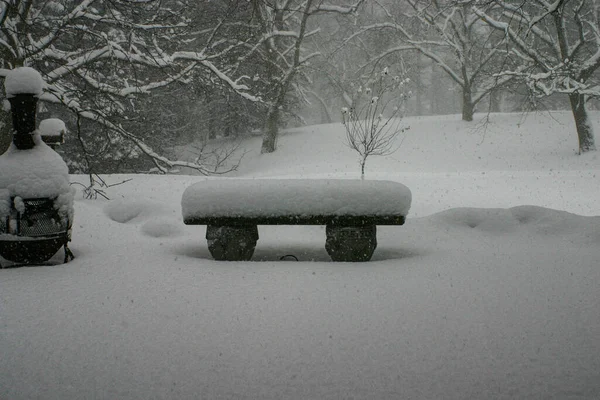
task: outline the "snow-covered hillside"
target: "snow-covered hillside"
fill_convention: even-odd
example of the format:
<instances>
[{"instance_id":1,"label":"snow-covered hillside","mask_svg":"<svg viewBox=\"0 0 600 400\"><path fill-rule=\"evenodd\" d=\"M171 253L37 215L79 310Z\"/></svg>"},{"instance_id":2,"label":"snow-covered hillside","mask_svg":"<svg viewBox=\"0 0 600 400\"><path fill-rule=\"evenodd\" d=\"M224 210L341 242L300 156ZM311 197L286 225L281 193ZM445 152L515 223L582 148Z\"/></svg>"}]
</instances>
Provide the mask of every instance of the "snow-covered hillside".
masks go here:
<instances>
[{"instance_id":1,"label":"snow-covered hillside","mask_svg":"<svg viewBox=\"0 0 600 400\"><path fill-rule=\"evenodd\" d=\"M461 122L459 115L447 116L406 118L405 125L411 127L406 132L399 150L389 157L369 157L366 168L366 178L398 181L407 185L413 193L412 217L423 216L454 207L510 207L523 204L533 204L585 215L600 215L600 156L596 151L576 157L577 141L572 115L568 112L543 113L534 114L492 114L485 125L485 115L477 115L474 123ZM360 174L357 154L344 145L344 127L339 124L313 126L293 130L279 140L278 151L271 154L260 155L260 137L241 143L248 152L244 157L238 176L245 177L308 177L312 178L335 177L359 178ZM600 135L600 112L595 112L593 121Z\"/></svg>"},{"instance_id":2,"label":"snow-covered hillside","mask_svg":"<svg viewBox=\"0 0 600 400\"><path fill-rule=\"evenodd\" d=\"M106 189L111 201L76 198L72 248L77 259L65 265L0 269L0 399L431 399L600 399L600 184L600 160L597 153L575 155L576 141L568 113L549 115L493 115L488 131L476 130L456 117L413 118L401 149L391 157L368 159L366 179L385 179L406 183L414 196L406 225L378 228L378 247L370 263L332 263L324 248L324 226L264 226L252 262L217 262L210 259L202 226L183 226L180 201L185 188L205 178L196 176L107 176L108 184L132 178L132 182ZM242 143L248 151L235 178L359 178L358 158L340 143L344 134L339 124L295 129L280 139L278 152L260 156L259 137ZM278 260L285 254L295 254L300 262ZM85 176L71 176L72 180L85 183ZM593 120L600 130L600 114Z\"/></svg>"}]
</instances>

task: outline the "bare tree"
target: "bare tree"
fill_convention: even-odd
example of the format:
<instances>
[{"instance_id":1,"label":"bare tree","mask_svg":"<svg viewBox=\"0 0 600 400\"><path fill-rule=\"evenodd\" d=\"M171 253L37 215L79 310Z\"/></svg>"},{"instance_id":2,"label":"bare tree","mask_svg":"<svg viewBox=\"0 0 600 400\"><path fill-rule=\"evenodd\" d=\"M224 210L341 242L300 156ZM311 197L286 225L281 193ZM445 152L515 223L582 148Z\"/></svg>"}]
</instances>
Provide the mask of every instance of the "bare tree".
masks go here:
<instances>
[{"instance_id":1,"label":"bare tree","mask_svg":"<svg viewBox=\"0 0 600 400\"><path fill-rule=\"evenodd\" d=\"M589 97L600 97L600 88L598 73L600 69L600 0L557 0L552 2L544 0L517 3L510 1L489 1L470 2L474 13L491 27L504 34L514 48L526 70L507 69L500 76L515 76L523 79L528 85L534 95L543 96L560 93L568 96L577 131L580 153L596 149L592 124L586 109L586 102Z\"/></svg>"},{"instance_id":2,"label":"bare tree","mask_svg":"<svg viewBox=\"0 0 600 400\"><path fill-rule=\"evenodd\" d=\"M192 31L189 22L187 4L181 1L155 0L133 1L123 0L86 0L75 2L68 0L0 1L0 77L4 77L10 69L24 65L32 66L41 72L47 83L46 91L41 100L62 105L77 116L101 125L114 136L133 145L137 150L151 159L159 171L165 172L175 167L188 167L204 173L212 173L212 168L198 163L170 159L150 146L141 134L132 130L134 124L127 124L128 117L135 114L136 98L177 82L189 83L193 73L197 72L221 83L234 93L249 101L258 102L258 98L250 93L249 89L226 56L244 43L216 37L226 23L221 19L208 28L200 31ZM194 39L194 49L186 52L179 45L186 45Z\"/></svg>"},{"instance_id":3,"label":"bare tree","mask_svg":"<svg viewBox=\"0 0 600 400\"><path fill-rule=\"evenodd\" d=\"M400 90L408 81L402 79L398 76L391 77L388 68L386 68L374 78L369 79L364 87L362 85L357 88L350 108L342 107L342 122L345 128L347 146L359 153L360 159L361 179L364 179L366 161L369 156L384 156L394 153L399 147L397 140L398 135L406 130L402 125L402 109L406 94Z\"/></svg>"},{"instance_id":4,"label":"bare tree","mask_svg":"<svg viewBox=\"0 0 600 400\"><path fill-rule=\"evenodd\" d=\"M302 98L301 90L297 84L297 78L302 75L304 69L311 59L321 55L319 52L309 52L306 47L306 41L318 33L320 28L310 26L310 22L313 17L324 13L347 14L353 14L364 0L355 0L352 4L340 5L329 4L322 0L253 0L255 13L254 18L258 24L261 35L258 40L243 59L250 59L258 55L263 62L264 68L261 72L263 76L257 76L265 81L265 91L262 98L268 105L265 120L264 131L261 152L268 153L275 151L281 121L282 113L289 109L288 105L291 92L296 91Z\"/></svg>"},{"instance_id":5,"label":"bare tree","mask_svg":"<svg viewBox=\"0 0 600 400\"><path fill-rule=\"evenodd\" d=\"M396 43L373 55L363 68L373 63L388 59L392 55L415 50L433 62L453 81L459 86L462 92L462 120L472 121L476 105L494 89L505 84L514 77L507 75L500 76L492 74L504 64L509 63L511 59L507 57L506 39L489 29L471 9L466 1L444 0L403 0L388 2L377 2L378 7L377 14L379 21L366 24L347 40L352 40L376 32L389 32L397 38Z\"/></svg>"}]
</instances>

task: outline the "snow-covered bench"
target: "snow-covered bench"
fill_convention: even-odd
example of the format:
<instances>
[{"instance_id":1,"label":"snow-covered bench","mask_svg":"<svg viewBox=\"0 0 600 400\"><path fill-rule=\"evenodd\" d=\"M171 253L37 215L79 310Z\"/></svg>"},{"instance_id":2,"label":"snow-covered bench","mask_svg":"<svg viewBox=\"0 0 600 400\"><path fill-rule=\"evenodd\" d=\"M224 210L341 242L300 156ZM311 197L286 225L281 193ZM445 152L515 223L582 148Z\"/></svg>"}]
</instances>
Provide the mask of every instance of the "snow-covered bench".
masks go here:
<instances>
[{"instance_id":1,"label":"snow-covered bench","mask_svg":"<svg viewBox=\"0 0 600 400\"><path fill-rule=\"evenodd\" d=\"M248 260L252 257L258 238L258 225L326 225L326 249L334 261L369 261L376 247L376 225L403 225L411 204L411 192L407 187L399 183L387 181L327 179L312 180L304 179L212 179L197 183L187 188L182 197L182 208L184 223L188 225L207 225L206 237L211 255L218 260Z\"/></svg>"}]
</instances>

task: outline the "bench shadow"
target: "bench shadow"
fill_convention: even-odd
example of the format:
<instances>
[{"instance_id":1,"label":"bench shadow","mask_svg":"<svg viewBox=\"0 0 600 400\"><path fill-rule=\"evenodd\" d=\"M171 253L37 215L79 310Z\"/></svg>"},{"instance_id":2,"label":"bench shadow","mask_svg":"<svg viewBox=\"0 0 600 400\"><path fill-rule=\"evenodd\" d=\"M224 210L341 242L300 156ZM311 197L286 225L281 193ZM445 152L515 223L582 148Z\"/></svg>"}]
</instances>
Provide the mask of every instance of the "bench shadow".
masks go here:
<instances>
[{"instance_id":1,"label":"bench shadow","mask_svg":"<svg viewBox=\"0 0 600 400\"><path fill-rule=\"evenodd\" d=\"M325 262L339 264L336 262L332 261L324 247L308 245L273 245L261 246L259 242L256 248L252 258L249 262ZM426 252L421 249L411 248L402 248L381 246L376 249L370 262L407 259L424 255ZM174 250L175 255L198 259L214 260L207 247L206 244L190 243L178 246Z\"/></svg>"},{"instance_id":2,"label":"bench shadow","mask_svg":"<svg viewBox=\"0 0 600 400\"><path fill-rule=\"evenodd\" d=\"M370 261L385 261L392 260L409 259L423 256L428 253L422 249L416 248L404 247L400 248L396 247L392 247L380 246L375 251Z\"/></svg>"}]
</instances>

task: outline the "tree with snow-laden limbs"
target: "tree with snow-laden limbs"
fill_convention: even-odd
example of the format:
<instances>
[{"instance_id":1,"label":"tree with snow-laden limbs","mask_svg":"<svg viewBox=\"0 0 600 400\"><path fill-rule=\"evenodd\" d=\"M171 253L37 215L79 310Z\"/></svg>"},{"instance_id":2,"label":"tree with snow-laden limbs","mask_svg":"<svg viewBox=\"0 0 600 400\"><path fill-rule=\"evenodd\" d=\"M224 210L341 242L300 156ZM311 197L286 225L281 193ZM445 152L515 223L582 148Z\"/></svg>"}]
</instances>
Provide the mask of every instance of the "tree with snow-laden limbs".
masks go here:
<instances>
[{"instance_id":1,"label":"tree with snow-laden limbs","mask_svg":"<svg viewBox=\"0 0 600 400\"><path fill-rule=\"evenodd\" d=\"M253 19L258 25L260 36L255 44L242 59L250 59L258 56L264 69L256 77L263 80L265 89L263 97L268 106L265 118L263 138L261 151L266 154L275 151L277 139L283 113L289 110L290 97L295 92L302 97L302 91L298 83L298 77L307 77L302 72L312 58L322 55L319 51L309 52L306 45L308 40L319 33L319 27L311 25L313 17L327 13L347 15L353 15L365 0L357 0L352 3L341 5L329 4L322 0L253 0L254 11Z\"/></svg>"},{"instance_id":2,"label":"tree with snow-laden limbs","mask_svg":"<svg viewBox=\"0 0 600 400\"><path fill-rule=\"evenodd\" d=\"M251 93L236 69L231 67L227 55L245 43L219 38L219 33L232 29L223 18L204 30L195 30L185 2L181 1L72 0L28 1L0 1L0 77L4 77L10 70L23 65L31 66L40 71L47 84L42 101L59 104L78 117L102 127L107 140L118 141L123 153L135 152L149 157L161 173L177 167L188 167L203 173L213 173L211 167L203 163L173 160L153 149L139 127L140 121L135 118L139 97L175 84L189 84L192 78L217 83L249 102L259 102L258 98ZM4 123L2 135L6 136L8 124Z\"/></svg>"},{"instance_id":3,"label":"tree with snow-laden limbs","mask_svg":"<svg viewBox=\"0 0 600 400\"><path fill-rule=\"evenodd\" d=\"M357 89L352 101L352 107L342 107L342 122L345 128L347 146L359 153L360 161L361 179L364 179L366 161L369 156L384 156L394 153L400 145L397 141L398 135L406 131L407 127L402 126L402 110L404 101L411 92L405 94L402 90L409 81L398 76L391 77L387 66L378 76L368 79L364 86L360 85Z\"/></svg>"},{"instance_id":4,"label":"tree with snow-laden limbs","mask_svg":"<svg viewBox=\"0 0 600 400\"><path fill-rule=\"evenodd\" d=\"M401 1L378 1L375 21L366 21L347 41L357 40L382 32L386 32L397 40L373 55L361 68L390 59L393 55L415 51L432 62L444 72L462 91L462 120L472 121L476 105L498 88L506 84L515 77L509 75L495 76L502 66L511 67L505 37L491 29L473 12L467 2L450 0L403 0Z\"/></svg>"},{"instance_id":5,"label":"tree with snow-laden limbs","mask_svg":"<svg viewBox=\"0 0 600 400\"><path fill-rule=\"evenodd\" d=\"M509 40L520 63L525 68L504 70L499 76L514 76L520 78L526 82L533 95L538 96L547 96L558 93L568 96L578 136L580 153L596 149L592 124L586 109L586 102L591 97L600 97L600 0L548 0L526 1L475 0L462 3L469 4L476 15L489 26L500 32Z\"/></svg>"}]
</instances>

